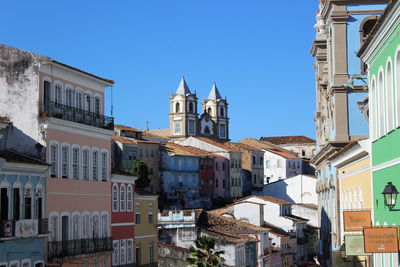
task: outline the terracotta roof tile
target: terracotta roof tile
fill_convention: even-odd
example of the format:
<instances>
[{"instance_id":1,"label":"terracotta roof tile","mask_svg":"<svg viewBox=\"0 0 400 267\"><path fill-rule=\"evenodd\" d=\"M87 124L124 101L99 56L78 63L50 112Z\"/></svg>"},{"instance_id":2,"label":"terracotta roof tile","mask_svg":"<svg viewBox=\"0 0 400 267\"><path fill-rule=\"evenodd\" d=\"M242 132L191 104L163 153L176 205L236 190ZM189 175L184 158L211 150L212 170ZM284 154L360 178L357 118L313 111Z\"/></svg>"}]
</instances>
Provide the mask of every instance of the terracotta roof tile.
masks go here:
<instances>
[{"instance_id":1,"label":"terracotta roof tile","mask_svg":"<svg viewBox=\"0 0 400 267\"><path fill-rule=\"evenodd\" d=\"M163 129L149 130L145 131L147 132L151 134L152 134L163 137L164 138L169 138L170 134L171 136L170 130L168 127L167 129Z\"/></svg>"},{"instance_id":2,"label":"terracotta roof tile","mask_svg":"<svg viewBox=\"0 0 400 267\"><path fill-rule=\"evenodd\" d=\"M187 253L190 253L190 249L185 248L181 247L171 244L166 243L159 241L158 243L160 244L158 245L165 246L177 249Z\"/></svg>"},{"instance_id":3,"label":"terracotta roof tile","mask_svg":"<svg viewBox=\"0 0 400 267\"><path fill-rule=\"evenodd\" d=\"M260 149L265 149L263 150L269 149L273 149L287 153L293 155L294 153L279 146L265 141L262 141L251 138L245 138L241 140L237 143L242 143L247 144L253 147Z\"/></svg>"},{"instance_id":4,"label":"terracotta roof tile","mask_svg":"<svg viewBox=\"0 0 400 267\"><path fill-rule=\"evenodd\" d=\"M177 155L190 156L203 157L207 157L224 158L222 157L214 154L200 149L189 146L183 146L178 144L172 143L165 143L161 146L168 152Z\"/></svg>"},{"instance_id":5,"label":"terracotta roof tile","mask_svg":"<svg viewBox=\"0 0 400 267\"><path fill-rule=\"evenodd\" d=\"M271 202L276 203L282 205L289 205L296 204L284 200L269 196L259 195L250 195L250 196L240 199L237 201L235 202L243 202L250 198L254 197L257 198L262 199L262 200Z\"/></svg>"},{"instance_id":6,"label":"terracotta roof tile","mask_svg":"<svg viewBox=\"0 0 400 267\"><path fill-rule=\"evenodd\" d=\"M242 151L242 150L251 151L261 151L261 149L255 147L245 143L239 143L229 142L228 145L233 146L237 148Z\"/></svg>"},{"instance_id":7,"label":"terracotta roof tile","mask_svg":"<svg viewBox=\"0 0 400 267\"><path fill-rule=\"evenodd\" d=\"M120 130L131 131L135 132L139 132L141 133L144 131L138 130L138 129L123 125L114 125L114 128L116 128Z\"/></svg>"},{"instance_id":8,"label":"terracotta roof tile","mask_svg":"<svg viewBox=\"0 0 400 267\"><path fill-rule=\"evenodd\" d=\"M212 139L204 137L193 137L199 140L203 141L210 144L228 151L238 152L242 152L240 150L236 148L225 143L222 143Z\"/></svg>"},{"instance_id":9,"label":"terracotta roof tile","mask_svg":"<svg viewBox=\"0 0 400 267\"><path fill-rule=\"evenodd\" d=\"M261 137L260 140L263 141L268 141L266 142L272 143L276 145L291 144L303 144L314 143L315 145L316 141L313 139L309 138L305 136L278 136L274 137Z\"/></svg>"},{"instance_id":10,"label":"terracotta roof tile","mask_svg":"<svg viewBox=\"0 0 400 267\"><path fill-rule=\"evenodd\" d=\"M274 149L265 149L272 153L279 155L286 158L293 159L299 159L299 158L291 154L284 152Z\"/></svg>"},{"instance_id":11,"label":"terracotta roof tile","mask_svg":"<svg viewBox=\"0 0 400 267\"><path fill-rule=\"evenodd\" d=\"M140 139L136 139L124 137L117 135L115 135L111 137L115 141L117 141L126 144L136 144L141 143L156 144L160 144L157 142L151 141Z\"/></svg>"}]
</instances>

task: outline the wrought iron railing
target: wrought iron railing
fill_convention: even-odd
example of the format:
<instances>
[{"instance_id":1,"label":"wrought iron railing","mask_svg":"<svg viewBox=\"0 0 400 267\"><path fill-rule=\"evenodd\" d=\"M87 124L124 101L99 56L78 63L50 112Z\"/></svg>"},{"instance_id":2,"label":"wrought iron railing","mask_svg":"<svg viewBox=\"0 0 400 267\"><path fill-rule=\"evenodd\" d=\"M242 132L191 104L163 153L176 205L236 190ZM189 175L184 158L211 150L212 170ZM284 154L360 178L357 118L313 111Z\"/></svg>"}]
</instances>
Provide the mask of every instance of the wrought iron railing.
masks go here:
<instances>
[{"instance_id":1,"label":"wrought iron railing","mask_svg":"<svg viewBox=\"0 0 400 267\"><path fill-rule=\"evenodd\" d=\"M48 255L49 261L58 261L58 260L69 256L73 256L83 254L93 253L97 252L112 251L112 240L110 236L105 238L78 239L74 240L62 241L54 241L48 242Z\"/></svg>"},{"instance_id":2,"label":"wrought iron railing","mask_svg":"<svg viewBox=\"0 0 400 267\"><path fill-rule=\"evenodd\" d=\"M84 124L105 129L114 130L114 118L112 117L105 116L101 114L92 112L77 108L65 105L55 102L50 102L50 104L46 106L45 111L41 113L44 117L48 116L70 121Z\"/></svg>"}]
</instances>

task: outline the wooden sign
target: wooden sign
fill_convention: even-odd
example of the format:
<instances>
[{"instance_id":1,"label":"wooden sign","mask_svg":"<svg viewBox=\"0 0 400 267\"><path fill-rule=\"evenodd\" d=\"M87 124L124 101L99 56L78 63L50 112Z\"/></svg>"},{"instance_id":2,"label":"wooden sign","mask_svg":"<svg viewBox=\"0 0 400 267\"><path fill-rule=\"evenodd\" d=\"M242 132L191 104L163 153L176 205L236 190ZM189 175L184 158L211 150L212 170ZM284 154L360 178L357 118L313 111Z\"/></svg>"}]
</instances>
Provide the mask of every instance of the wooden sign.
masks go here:
<instances>
[{"instance_id":1,"label":"wooden sign","mask_svg":"<svg viewBox=\"0 0 400 267\"><path fill-rule=\"evenodd\" d=\"M380 228L364 228L364 240L365 252L370 253L394 253L399 251L398 244L398 234L397 227L384 227Z\"/></svg>"},{"instance_id":2,"label":"wooden sign","mask_svg":"<svg viewBox=\"0 0 400 267\"><path fill-rule=\"evenodd\" d=\"M343 213L344 225L344 231L363 231L364 226L365 227L371 227L371 211L367 210L363 210L365 211L344 211Z\"/></svg>"}]
</instances>

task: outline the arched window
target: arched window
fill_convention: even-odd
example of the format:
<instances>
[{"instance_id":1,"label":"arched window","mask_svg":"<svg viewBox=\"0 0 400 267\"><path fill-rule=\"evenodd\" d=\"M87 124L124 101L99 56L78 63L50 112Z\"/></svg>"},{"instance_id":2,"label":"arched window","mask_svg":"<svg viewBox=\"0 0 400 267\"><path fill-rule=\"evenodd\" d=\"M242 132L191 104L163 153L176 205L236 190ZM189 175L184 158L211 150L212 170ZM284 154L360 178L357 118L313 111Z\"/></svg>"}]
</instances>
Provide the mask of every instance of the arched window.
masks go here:
<instances>
[{"instance_id":1,"label":"arched window","mask_svg":"<svg viewBox=\"0 0 400 267\"><path fill-rule=\"evenodd\" d=\"M207 109L207 113L210 114L211 114L212 110L210 107Z\"/></svg>"},{"instance_id":2,"label":"arched window","mask_svg":"<svg viewBox=\"0 0 400 267\"><path fill-rule=\"evenodd\" d=\"M365 18L360 25L360 31L359 29L360 35L360 47L362 46L369 34L373 28L377 21L378 16L370 16L366 18ZM367 66L364 62L361 61L361 72L362 74L366 74Z\"/></svg>"},{"instance_id":3,"label":"arched window","mask_svg":"<svg viewBox=\"0 0 400 267\"><path fill-rule=\"evenodd\" d=\"M379 135L380 137L384 136L386 132L385 123L385 92L383 75L383 71L381 71L379 72L378 81L378 86L379 106L379 130L380 128Z\"/></svg>"},{"instance_id":4,"label":"arched window","mask_svg":"<svg viewBox=\"0 0 400 267\"><path fill-rule=\"evenodd\" d=\"M193 102L190 102L189 105L189 112L193 113L194 111Z\"/></svg>"},{"instance_id":5,"label":"arched window","mask_svg":"<svg viewBox=\"0 0 400 267\"><path fill-rule=\"evenodd\" d=\"M208 126L205 126L204 133L206 134L210 134L210 130Z\"/></svg>"},{"instance_id":6,"label":"arched window","mask_svg":"<svg viewBox=\"0 0 400 267\"><path fill-rule=\"evenodd\" d=\"M133 211L133 193L132 186L130 185L128 185L127 190L127 211Z\"/></svg>"},{"instance_id":7,"label":"arched window","mask_svg":"<svg viewBox=\"0 0 400 267\"><path fill-rule=\"evenodd\" d=\"M374 140L378 138L379 131L378 124L377 113L378 115L377 108L377 96L376 83L375 78L373 78L371 84L371 93L372 97L371 98L370 109L372 121L372 127L373 131L371 132L372 136L372 140Z\"/></svg>"},{"instance_id":8,"label":"arched window","mask_svg":"<svg viewBox=\"0 0 400 267\"><path fill-rule=\"evenodd\" d=\"M112 190L112 207L113 211L118 211L118 196L119 198L118 189L118 185L116 184L114 184Z\"/></svg>"},{"instance_id":9,"label":"arched window","mask_svg":"<svg viewBox=\"0 0 400 267\"><path fill-rule=\"evenodd\" d=\"M61 156L62 162L62 178L68 178L69 176L69 147L67 146L62 146L62 152Z\"/></svg>"},{"instance_id":10,"label":"arched window","mask_svg":"<svg viewBox=\"0 0 400 267\"><path fill-rule=\"evenodd\" d=\"M175 112L178 112L176 113L180 112L180 104L177 102L175 105Z\"/></svg>"},{"instance_id":11,"label":"arched window","mask_svg":"<svg viewBox=\"0 0 400 267\"><path fill-rule=\"evenodd\" d=\"M52 144L50 147L50 161L51 167L50 171L51 177L58 177L58 147L56 144Z\"/></svg>"},{"instance_id":12,"label":"arched window","mask_svg":"<svg viewBox=\"0 0 400 267\"><path fill-rule=\"evenodd\" d=\"M79 109L83 109L83 101L82 92L76 92L75 95L75 107Z\"/></svg>"},{"instance_id":13,"label":"arched window","mask_svg":"<svg viewBox=\"0 0 400 267\"><path fill-rule=\"evenodd\" d=\"M393 103L393 85L392 68L391 61L387 61L386 72L386 104L387 124L387 130L388 132L394 129L394 115L393 110L394 112Z\"/></svg>"},{"instance_id":14,"label":"arched window","mask_svg":"<svg viewBox=\"0 0 400 267\"><path fill-rule=\"evenodd\" d=\"M72 217L72 228L73 240L76 240L80 239L80 215L78 214L74 214Z\"/></svg>"},{"instance_id":15,"label":"arched window","mask_svg":"<svg viewBox=\"0 0 400 267\"><path fill-rule=\"evenodd\" d=\"M120 211L125 211L126 209L126 190L125 185L121 185L120 188Z\"/></svg>"},{"instance_id":16,"label":"arched window","mask_svg":"<svg viewBox=\"0 0 400 267\"><path fill-rule=\"evenodd\" d=\"M90 217L89 213L85 213L82 217L82 237L83 239L87 239L90 238Z\"/></svg>"},{"instance_id":17,"label":"arched window","mask_svg":"<svg viewBox=\"0 0 400 267\"><path fill-rule=\"evenodd\" d=\"M94 215L93 213L92 223L93 223L92 227L93 231L93 238L99 238L100 236L100 218L99 214L95 213Z\"/></svg>"},{"instance_id":18,"label":"arched window","mask_svg":"<svg viewBox=\"0 0 400 267\"><path fill-rule=\"evenodd\" d=\"M49 225L50 235L50 240L53 241L58 241L58 215L50 215Z\"/></svg>"},{"instance_id":19,"label":"arched window","mask_svg":"<svg viewBox=\"0 0 400 267\"><path fill-rule=\"evenodd\" d=\"M108 215L107 213L103 213L101 218L102 232L102 236L103 238L108 237Z\"/></svg>"},{"instance_id":20,"label":"arched window","mask_svg":"<svg viewBox=\"0 0 400 267\"><path fill-rule=\"evenodd\" d=\"M224 108L222 107L220 107L220 116L223 117L224 117Z\"/></svg>"},{"instance_id":21,"label":"arched window","mask_svg":"<svg viewBox=\"0 0 400 267\"><path fill-rule=\"evenodd\" d=\"M395 62L395 67L396 73L395 72L396 91L396 127L399 127L400 125L400 48L397 52Z\"/></svg>"}]
</instances>

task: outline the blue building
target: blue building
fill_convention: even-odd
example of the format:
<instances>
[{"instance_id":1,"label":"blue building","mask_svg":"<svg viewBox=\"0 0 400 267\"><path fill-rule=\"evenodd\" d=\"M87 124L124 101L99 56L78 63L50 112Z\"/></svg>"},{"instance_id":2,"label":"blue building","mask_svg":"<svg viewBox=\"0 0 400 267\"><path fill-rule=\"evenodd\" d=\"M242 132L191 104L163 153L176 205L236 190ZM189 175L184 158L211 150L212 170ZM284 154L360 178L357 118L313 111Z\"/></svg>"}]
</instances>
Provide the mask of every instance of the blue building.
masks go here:
<instances>
[{"instance_id":1,"label":"blue building","mask_svg":"<svg viewBox=\"0 0 400 267\"><path fill-rule=\"evenodd\" d=\"M30 156L25 155L13 150L7 146L7 138L13 129L12 124L6 120L0 118L0 209L0 266L19 267L42 267L45 263L45 239L47 235L48 229L47 219L45 219L45 195L46 189L45 174L49 166L40 160Z\"/></svg>"},{"instance_id":2,"label":"blue building","mask_svg":"<svg viewBox=\"0 0 400 267\"><path fill-rule=\"evenodd\" d=\"M166 200L164 208L199 208L201 204L199 197L199 156L185 147L174 143L166 143L162 145L161 152L161 163L160 168L161 172L160 179L163 195Z\"/></svg>"}]
</instances>

